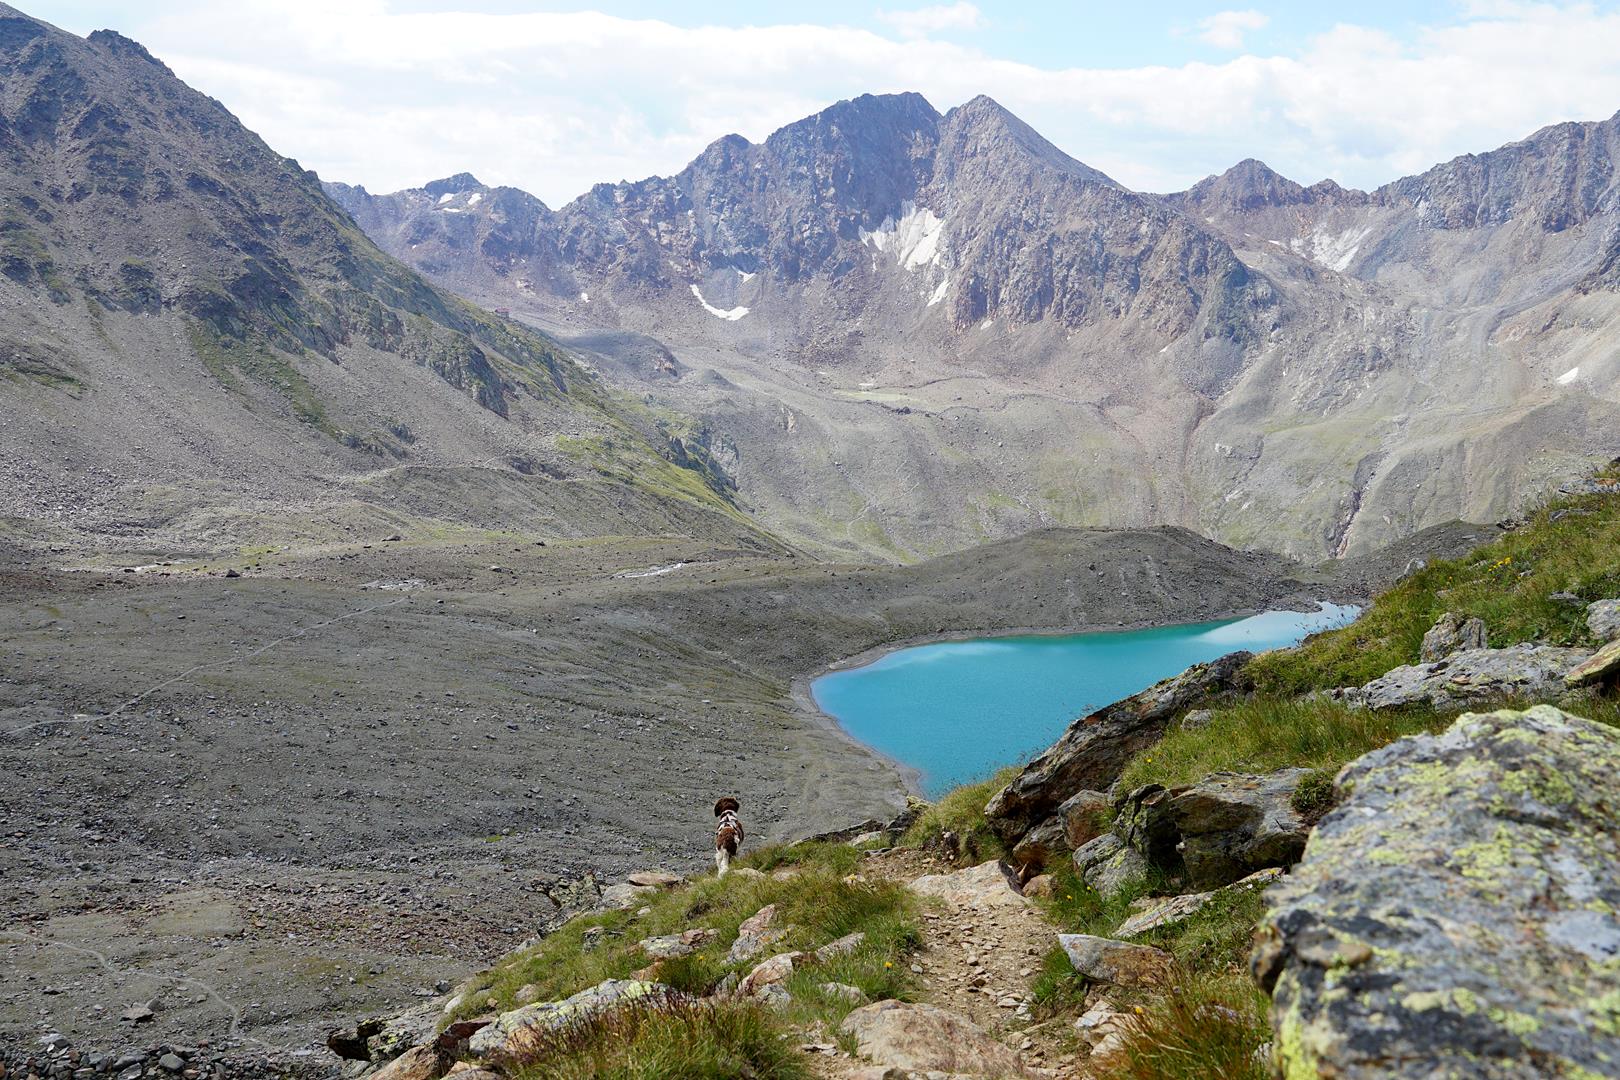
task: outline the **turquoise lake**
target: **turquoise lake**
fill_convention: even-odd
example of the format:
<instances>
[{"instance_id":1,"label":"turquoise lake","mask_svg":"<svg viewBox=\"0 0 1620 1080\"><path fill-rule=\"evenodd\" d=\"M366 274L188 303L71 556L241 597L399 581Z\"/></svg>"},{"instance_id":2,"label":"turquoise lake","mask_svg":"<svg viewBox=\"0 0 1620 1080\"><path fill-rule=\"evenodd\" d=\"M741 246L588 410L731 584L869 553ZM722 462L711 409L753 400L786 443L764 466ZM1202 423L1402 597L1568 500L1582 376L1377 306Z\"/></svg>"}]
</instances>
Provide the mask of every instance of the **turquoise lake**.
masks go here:
<instances>
[{"instance_id":1,"label":"turquoise lake","mask_svg":"<svg viewBox=\"0 0 1620 1080\"><path fill-rule=\"evenodd\" d=\"M931 799L960 784L981 779L1004 765L1027 759L1049 746L1074 719L1135 693L1192 665L1245 649L1257 652L1296 644L1307 635L1348 623L1360 612L1356 607L1322 604L1316 613L1275 611L1240 619L1129 631L1055 636L1017 636L939 643L897 650L861 667L833 672L813 680L810 690L817 706L857 739L920 773L922 792Z\"/></svg>"}]
</instances>

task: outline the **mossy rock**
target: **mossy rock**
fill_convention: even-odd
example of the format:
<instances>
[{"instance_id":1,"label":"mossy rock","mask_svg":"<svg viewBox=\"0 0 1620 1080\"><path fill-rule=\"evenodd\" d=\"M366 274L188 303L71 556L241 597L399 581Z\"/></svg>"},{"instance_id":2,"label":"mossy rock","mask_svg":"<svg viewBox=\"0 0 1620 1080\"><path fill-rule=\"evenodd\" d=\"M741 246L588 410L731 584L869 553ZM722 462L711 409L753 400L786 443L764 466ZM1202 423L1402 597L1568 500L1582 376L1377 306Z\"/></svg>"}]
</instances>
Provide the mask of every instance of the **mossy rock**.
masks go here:
<instances>
[{"instance_id":1,"label":"mossy rock","mask_svg":"<svg viewBox=\"0 0 1620 1080\"><path fill-rule=\"evenodd\" d=\"M1588 1077L1620 1075L1620 846L1614 819L1620 804L1620 733L1546 705L1527 710L1463 715L1444 734L1401 739L1348 765L1338 780L1339 806L1322 819L1296 872L1272 890L1254 961L1263 984L1275 986L1273 1019L1279 1063L1286 1077L1468 1076L1473 1077Z\"/></svg>"}]
</instances>

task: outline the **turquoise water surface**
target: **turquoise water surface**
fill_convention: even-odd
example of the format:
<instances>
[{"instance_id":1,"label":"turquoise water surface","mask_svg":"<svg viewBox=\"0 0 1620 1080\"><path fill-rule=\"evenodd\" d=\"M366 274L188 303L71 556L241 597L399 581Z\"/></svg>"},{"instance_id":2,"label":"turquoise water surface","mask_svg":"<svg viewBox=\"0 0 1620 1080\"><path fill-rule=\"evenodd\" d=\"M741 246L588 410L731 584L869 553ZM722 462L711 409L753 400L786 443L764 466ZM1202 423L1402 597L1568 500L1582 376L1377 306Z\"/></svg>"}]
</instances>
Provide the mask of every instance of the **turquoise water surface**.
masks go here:
<instances>
[{"instance_id":1,"label":"turquoise water surface","mask_svg":"<svg viewBox=\"0 0 1620 1080\"><path fill-rule=\"evenodd\" d=\"M820 710L838 720L853 737L920 772L923 793L931 798L963 783L981 779L1005 764L1026 760L1050 745L1072 720L1143 689L1192 665L1243 649L1257 652L1296 644L1307 635L1350 622L1360 609L1323 603L1316 613L1276 611L1242 619L1129 631L1056 636L1021 636L939 643L898 650L862 667L830 673L814 680L810 691Z\"/></svg>"}]
</instances>

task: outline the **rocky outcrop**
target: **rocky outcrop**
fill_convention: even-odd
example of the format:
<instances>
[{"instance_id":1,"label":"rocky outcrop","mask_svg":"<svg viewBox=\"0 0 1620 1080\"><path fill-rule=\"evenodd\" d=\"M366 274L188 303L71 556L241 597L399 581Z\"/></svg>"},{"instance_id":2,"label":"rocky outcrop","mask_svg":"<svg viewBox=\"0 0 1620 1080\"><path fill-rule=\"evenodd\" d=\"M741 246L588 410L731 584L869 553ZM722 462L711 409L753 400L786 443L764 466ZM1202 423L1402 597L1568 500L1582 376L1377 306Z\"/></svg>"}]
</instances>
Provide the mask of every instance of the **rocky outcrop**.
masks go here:
<instances>
[{"instance_id":1,"label":"rocky outcrop","mask_svg":"<svg viewBox=\"0 0 1620 1080\"><path fill-rule=\"evenodd\" d=\"M1329 1075L1349 1080L1392 1075L1512 1078L1613 1076L1620 1072L1620 856L1614 822L1620 799L1620 734L1547 705L1528 710L1463 715L1442 735L1403 739L1352 762L1337 779L1344 802L1318 825L1301 865L1268 895L1270 911L1253 960L1257 976L1274 991L1273 1021L1279 1066L1286 1075Z\"/></svg>"},{"instance_id":2,"label":"rocky outcrop","mask_svg":"<svg viewBox=\"0 0 1620 1080\"><path fill-rule=\"evenodd\" d=\"M1442 660L1456 652L1472 649L1485 649L1488 644L1487 627L1483 620L1476 617L1466 618L1453 612L1446 612L1425 635L1420 646L1420 662L1430 663Z\"/></svg>"},{"instance_id":3,"label":"rocky outcrop","mask_svg":"<svg viewBox=\"0 0 1620 1080\"><path fill-rule=\"evenodd\" d=\"M533 1004L501 1014L492 1022L471 1036L468 1045L469 1052L480 1057L519 1050L531 1039L569 1024L578 1023L630 1003L657 1001L671 993L671 988L662 984L643 981L610 979L573 995L562 1001Z\"/></svg>"},{"instance_id":4,"label":"rocky outcrop","mask_svg":"<svg viewBox=\"0 0 1620 1080\"><path fill-rule=\"evenodd\" d=\"M1126 987L1163 985L1169 981L1173 968L1173 958L1167 953L1158 949L1099 936L1080 934L1059 934L1058 940L1076 972L1091 981Z\"/></svg>"},{"instance_id":5,"label":"rocky outcrop","mask_svg":"<svg viewBox=\"0 0 1620 1080\"><path fill-rule=\"evenodd\" d=\"M1552 697L1563 689L1565 675L1592 655L1586 650L1525 643L1501 649L1472 649L1459 652L1437 662L1398 667L1358 689L1339 693L1342 698L1376 710L1425 703L1441 710L1509 697Z\"/></svg>"},{"instance_id":6,"label":"rocky outcrop","mask_svg":"<svg viewBox=\"0 0 1620 1080\"><path fill-rule=\"evenodd\" d=\"M1292 805L1293 793L1311 770L1295 768L1260 776L1218 772L1192 785L1168 789L1155 784L1135 790L1118 800L1113 828L1116 834L1157 870L1191 890L1208 890L1232 883L1264 868L1292 865L1303 852L1310 827Z\"/></svg>"},{"instance_id":7,"label":"rocky outcrop","mask_svg":"<svg viewBox=\"0 0 1620 1080\"><path fill-rule=\"evenodd\" d=\"M1029 1075L1016 1053L964 1016L932 1005L885 1000L853 1010L842 1023L840 1031L854 1039L860 1055L879 1065L919 1072L938 1072L986 1077L1023 1077Z\"/></svg>"},{"instance_id":8,"label":"rocky outcrop","mask_svg":"<svg viewBox=\"0 0 1620 1080\"><path fill-rule=\"evenodd\" d=\"M1240 651L1206 664L1197 665L1140 693L1092 713L1072 724L1062 737L989 801L985 811L990 826L1006 842L1012 845L1079 791L1107 791L1134 754L1159 740L1169 722L1192 705L1249 688L1244 671L1253 654Z\"/></svg>"}]
</instances>

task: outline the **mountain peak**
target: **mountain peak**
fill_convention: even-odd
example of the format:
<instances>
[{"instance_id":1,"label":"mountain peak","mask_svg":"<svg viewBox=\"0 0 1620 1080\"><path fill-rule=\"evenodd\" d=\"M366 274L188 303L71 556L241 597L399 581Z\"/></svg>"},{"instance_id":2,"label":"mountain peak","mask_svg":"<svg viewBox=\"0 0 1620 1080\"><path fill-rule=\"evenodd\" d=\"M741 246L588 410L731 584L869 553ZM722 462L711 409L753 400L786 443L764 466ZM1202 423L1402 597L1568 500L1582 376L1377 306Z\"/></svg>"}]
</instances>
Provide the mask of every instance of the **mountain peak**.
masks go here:
<instances>
[{"instance_id":1,"label":"mountain peak","mask_svg":"<svg viewBox=\"0 0 1620 1080\"><path fill-rule=\"evenodd\" d=\"M945 116L941 144L950 143L955 154L1002 156L1009 152L1017 153L1055 170L1089 182L1118 188L1118 184L1101 172L1073 158L1048 141L1029 125L988 95L981 94L949 111Z\"/></svg>"},{"instance_id":2,"label":"mountain peak","mask_svg":"<svg viewBox=\"0 0 1620 1080\"><path fill-rule=\"evenodd\" d=\"M438 197L448 194L458 194L469 191L481 190L485 187L469 172L461 172L449 177L432 181L424 185L423 189L429 196Z\"/></svg>"},{"instance_id":3,"label":"mountain peak","mask_svg":"<svg viewBox=\"0 0 1620 1080\"><path fill-rule=\"evenodd\" d=\"M1312 201L1311 193L1301 185L1283 176L1258 159L1245 158L1218 175L1207 177L1179 197L1188 204L1207 208L1234 212L1249 211L1271 206L1292 206Z\"/></svg>"}]
</instances>

